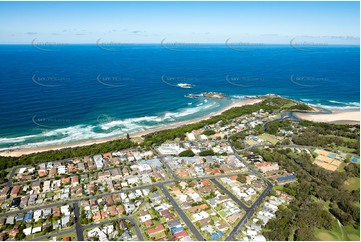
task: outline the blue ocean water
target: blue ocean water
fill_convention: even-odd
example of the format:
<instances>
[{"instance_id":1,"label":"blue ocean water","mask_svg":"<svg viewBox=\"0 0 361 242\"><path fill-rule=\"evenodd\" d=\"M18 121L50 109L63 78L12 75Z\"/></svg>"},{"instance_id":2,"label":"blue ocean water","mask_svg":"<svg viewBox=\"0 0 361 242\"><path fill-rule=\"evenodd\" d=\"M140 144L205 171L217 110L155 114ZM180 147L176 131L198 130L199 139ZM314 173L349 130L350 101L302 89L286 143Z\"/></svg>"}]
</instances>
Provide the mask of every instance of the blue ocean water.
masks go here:
<instances>
[{"instance_id":1,"label":"blue ocean water","mask_svg":"<svg viewBox=\"0 0 361 242\"><path fill-rule=\"evenodd\" d=\"M51 46L44 50L30 45L0 45L0 104L0 149L76 143L85 140L100 139L118 136L170 123L196 118L218 110L232 102L245 96L261 95L272 93L306 102L330 109L358 109L360 100L360 55L359 46L329 46L311 50L300 50L287 45L268 45L247 49L233 49L223 45L201 45L190 48L170 49L155 45L135 45L119 46L115 49L105 49L95 45L75 45ZM229 98L224 100L204 99L189 99L184 96L191 93L200 93L209 91L224 92ZM178 87L177 83L188 83L195 86L190 89Z\"/></svg>"}]
</instances>

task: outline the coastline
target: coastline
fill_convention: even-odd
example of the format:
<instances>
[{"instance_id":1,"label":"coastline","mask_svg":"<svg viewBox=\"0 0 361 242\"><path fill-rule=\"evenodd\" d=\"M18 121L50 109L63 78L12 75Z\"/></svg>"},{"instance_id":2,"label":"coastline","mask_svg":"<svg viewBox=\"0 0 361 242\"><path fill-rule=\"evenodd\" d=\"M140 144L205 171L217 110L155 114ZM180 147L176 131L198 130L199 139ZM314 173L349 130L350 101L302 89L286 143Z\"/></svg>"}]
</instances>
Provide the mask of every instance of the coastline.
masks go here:
<instances>
[{"instance_id":1,"label":"coastline","mask_svg":"<svg viewBox=\"0 0 361 242\"><path fill-rule=\"evenodd\" d=\"M0 156L4 156L11 157L9 156L18 157L24 155L41 152L53 150L58 150L66 148L71 148L91 145L94 144L104 143L110 141L126 138L126 135L104 139L90 140L72 144L57 145L49 146L44 146L24 148L12 149L0 151ZM257 99L249 99L235 102L217 111L210 113L209 114L195 119L168 124L163 126L149 129L129 134L131 138L139 138L145 135L163 130L170 129L193 123L199 122L199 121L208 119L234 107L238 107L255 104L260 102L264 99L259 98Z\"/></svg>"}]
</instances>

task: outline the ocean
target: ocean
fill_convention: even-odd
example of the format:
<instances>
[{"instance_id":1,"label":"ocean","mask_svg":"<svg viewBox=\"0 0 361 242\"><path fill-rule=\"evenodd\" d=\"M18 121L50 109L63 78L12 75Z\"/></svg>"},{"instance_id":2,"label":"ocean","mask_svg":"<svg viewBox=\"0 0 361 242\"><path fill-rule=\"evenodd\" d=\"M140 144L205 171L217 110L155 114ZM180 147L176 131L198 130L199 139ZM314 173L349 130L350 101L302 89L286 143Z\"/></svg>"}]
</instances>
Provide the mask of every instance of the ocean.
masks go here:
<instances>
[{"instance_id":1,"label":"ocean","mask_svg":"<svg viewBox=\"0 0 361 242\"><path fill-rule=\"evenodd\" d=\"M262 95L271 93L298 100L332 110L359 109L360 103L360 55L359 46L326 46L318 48L301 49L286 45L270 45L235 48L223 45L199 45L190 47L169 48L158 44L110 46L88 45L58 45L36 46L32 45L0 45L0 104L0 150L8 149L77 143L82 141L109 138L181 121L193 119L216 111L237 100L241 100L248 96ZM227 98L221 100L200 98L191 99L184 96L188 94L196 94L210 91L226 93ZM179 83L193 84L193 88L180 88Z\"/></svg>"}]
</instances>

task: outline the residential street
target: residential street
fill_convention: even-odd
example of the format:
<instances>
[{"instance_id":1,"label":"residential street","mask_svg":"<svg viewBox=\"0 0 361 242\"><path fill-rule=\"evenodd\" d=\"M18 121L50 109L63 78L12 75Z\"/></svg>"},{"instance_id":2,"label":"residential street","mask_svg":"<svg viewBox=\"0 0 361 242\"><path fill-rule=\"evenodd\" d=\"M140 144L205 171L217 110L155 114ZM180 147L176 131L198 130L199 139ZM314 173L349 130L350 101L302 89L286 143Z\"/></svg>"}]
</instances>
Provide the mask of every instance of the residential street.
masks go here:
<instances>
[{"instance_id":1,"label":"residential street","mask_svg":"<svg viewBox=\"0 0 361 242\"><path fill-rule=\"evenodd\" d=\"M204 241L204 239L202 236L192 223L187 216L179 206L163 185L159 185L160 188L170 202L174 208L179 214L180 216L186 224L191 231L196 237L198 241Z\"/></svg>"},{"instance_id":2,"label":"residential street","mask_svg":"<svg viewBox=\"0 0 361 242\"><path fill-rule=\"evenodd\" d=\"M249 218L251 218L257 207L261 204L274 185L269 181L252 166L243 160L238 154L232 146L232 148L236 157L248 167L250 171L245 174L255 174L266 182L267 187L257 199L250 208L243 203L232 193L216 180L216 178L229 177L239 173L226 174L189 178L179 178L171 168L164 160L164 156L158 155L159 159L173 177L171 180L124 189L99 195L94 195L57 202L40 206L28 207L24 209L4 213L5 216L17 215L19 212L24 213L28 211L39 209L44 209L67 204L74 206L75 228L62 231L51 234L38 237L33 240L45 240L50 237L55 237L64 235L75 231L78 241L84 241L84 236L83 232L87 229L106 224L115 220L123 219L127 219L134 225L136 234L140 240L144 240L141 231L137 224L131 216L122 217L84 226L80 224L80 209L78 203L85 200L93 199L108 196L139 189L144 189L156 186L160 188L174 208L194 235L196 236L197 240L203 241L204 239L200 233L193 224L164 186L166 184L176 181L188 181L204 179L209 179L213 182L233 200L243 209L246 211L246 214L234 228L225 240L234 240L236 236L247 222ZM15 175L16 167L11 171L10 178L11 178ZM11 179L9 179L9 184L12 184Z\"/></svg>"}]
</instances>

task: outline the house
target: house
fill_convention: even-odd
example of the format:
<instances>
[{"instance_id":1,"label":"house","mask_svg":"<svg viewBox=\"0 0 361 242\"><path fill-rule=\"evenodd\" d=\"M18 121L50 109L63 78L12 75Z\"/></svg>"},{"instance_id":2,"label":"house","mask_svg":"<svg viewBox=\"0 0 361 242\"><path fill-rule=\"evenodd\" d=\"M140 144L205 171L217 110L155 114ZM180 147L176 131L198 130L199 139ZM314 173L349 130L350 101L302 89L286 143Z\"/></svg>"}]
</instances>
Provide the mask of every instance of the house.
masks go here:
<instances>
[{"instance_id":1,"label":"house","mask_svg":"<svg viewBox=\"0 0 361 242\"><path fill-rule=\"evenodd\" d=\"M177 155L184 150L184 149L180 147L178 143L163 143L158 149L159 152L164 155Z\"/></svg>"},{"instance_id":2,"label":"house","mask_svg":"<svg viewBox=\"0 0 361 242\"><path fill-rule=\"evenodd\" d=\"M182 189L184 189L189 185L185 182L183 181L178 184L180 185Z\"/></svg>"},{"instance_id":3,"label":"house","mask_svg":"<svg viewBox=\"0 0 361 242\"><path fill-rule=\"evenodd\" d=\"M102 219L101 214L99 211L97 211L93 213L93 217L92 218L94 222L98 222Z\"/></svg>"},{"instance_id":4,"label":"house","mask_svg":"<svg viewBox=\"0 0 361 242\"><path fill-rule=\"evenodd\" d=\"M95 162L95 165L97 169L102 169L103 167L103 159L101 155L95 155L93 158Z\"/></svg>"},{"instance_id":5,"label":"house","mask_svg":"<svg viewBox=\"0 0 361 242\"><path fill-rule=\"evenodd\" d=\"M118 212L115 205L108 207L109 212L110 216L114 216L118 215Z\"/></svg>"},{"instance_id":6,"label":"house","mask_svg":"<svg viewBox=\"0 0 361 242\"><path fill-rule=\"evenodd\" d=\"M144 222L144 225L147 227L149 227L153 225L153 224L152 220L148 220Z\"/></svg>"},{"instance_id":7,"label":"house","mask_svg":"<svg viewBox=\"0 0 361 242\"><path fill-rule=\"evenodd\" d=\"M121 172L119 168L114 168L110 170L111 175L111 179L116 180L118 180L122 178L122 176Z\"/></svg>"},{"instance_id":8,"label":"house","mask_svg":"<svg viewBox=\"0 0 361 242\"><path fill-rule=\"evenodd\" d=\"M181 226L177 227L172 227L170 230L173 235L179 232L184 231L184 228Z\"/></svg>"},{"instance_id":9,"label":"house","mask_svg":"<svg viewBox=\"0 0 361 242\"><path fill-rule=\"evenodd\" d=\"M32 184L32 189L35 191L40 191L40 183L41 185L40 181L34 181Z\"/></svg>"},{"instance_id":10,"label":"house","mask_svg":"<svg viewBox=\"0 0 361 242\"><path fill-rule=\"evenodd\" d=\"M70 215L69 206L70 205L63 205L65 206L61 206L60 209L61 213L64 215Z\"/></svg>"},{"instance_id":11,"label":"house","mask_svg":"<svg viewBox=\"0 0 361 242\"><path fill-rule=\"evenodd\" d=\"M34 221L36 222L41 218L42 214L42 210L35 210L33 216Z\"/></svg>"},{"instance_id":12,"label":"house","mask_svg":"<svg viewBox=\"0 0 361 242\"><path fill-rule=\"evenodd\" d=\"M161 224L156 227L148 230L148 234L151 236L159 233L164 231L164 226Z\"/></svg>"},{"instance_id":13,"label":"house","mask_svg":"<svg viewBox=\"0 0 361 242\"><path fill-rule=\"evenodd\" d=\"M123 233L120 238L121 241L126 241L132 239L132 236L128 233L130 232L127 231L123 232Z\"/></svg>"},{"instance_id":14,"label":"house","mask_svg":"<svg viewBox=\"0 0 361 242\"><path fill-rule=\"evenodd\" d=\"M280 184L284 184L296 181L296 176L294 175L287 175L289 176L285 176L276 178L277 182Z\"/></svg>"},{"instance_id":15,"label":"house","mask_svg":"<svg viewBox=\"0 0 361 242\"><path fill-rule=\"evenodd\" d=\"M0 193L0 197L3 198L3 197L7 197L8 193L9 195L10 187L4 187L1 191Z\"/></svg>"},{"instance_id":16,"label":"house","mask_svg":"<svg viewBox=\"0 0 361 242\"><path fill-rule=\"evenodd\" d=\"M177 239L179 239L179 240L183 238L188 236L189 235L187 231L185 230L183 230L179 232L174 234L173 236Z\"/></svg>"},{"instance_id":17,"label":"house","mask_svg":"<svg viewBox=\"0 0 361 242\"><path fill-rule=\"evenodd\" d=\"M26 213L24 219L25 222L29 223L33 218L33 213L34 212L30 211Z\"/></svg>"},{"instance_id":18,"label":"house","mask_svg":"<svg viewBox=\"0 0 361 242\"><path fill-rule=\"evenodd\" d=\"M109 171L105 171L103 172L99 172L98 175L98 179L99 181L103 181L110 178L110 173Z\"/></svg>"},{"instance_id":19,"label":"house","mask_svg":"<svg viewBox=\"0 0 361 242\"><path fill-rule=\"evenodd\" d=\"M59 175L66 174L67 172L67 168L63 165L59 165L57 169L57 171Z\"/></svg>"},{"instance_id":20,"label":"house","mask_svg":"<svg viewBox=\"0 0 361 242\"><path fill-rule=\"evenodd\" d=\"M15 218L16 222L23 221L24 219L24 215L17 215Z\"/></svg>"},{"instance_id":21,"label":"house","mask_svg":"<svg viewBox=\"0 0 361 242\"><path fill-rule=\"evenodd\" d=\"M181 224L179 220L175 220L167 223L169 228L177 227L181 227Z\"/></svg>"},{"instance_id":22,"label":"house","mask_svg":"<svg viewBox=\"0 0 361 242\"><path fill-rule=\"evenodd\" d=\"M55 217L60 217L61 216L60 209L59 207L56 207L52 209L52 216Z\"/></svg>"},{"instance_id":23,"label":"house","mask_svg":"<svg viewBox=\"0 0 361 242\"><path fill-rule=\"evenodd\" d=\"M47 170L44 168L40 168L38 171L38 175L41 179L41 177L45 177L47 174Z\"/></svg>"},{"instance_id":24,"label":"house","mask_svg":"<svg viewBox=\"0 0 361 242\"><path fill-rule=\"evenodd\" d=\"M55 168L51 168L49 172L49 177L51 178L56 176L57 174L57 169Z\"/></svg>"},{"instance_id":25,"label":"house","mask_svg":"<svg viewBox=\"0 0 361 242\"><path fill-rule=\"evenodd\" d=\"M195 135L192 133L186 133L186 135L189 141L195 141L196 139Z\"/></svg>"},{"instance_id":26,"label":"house","mask_svg":"<svg viewBox=\"0 0 361 242\"><path fill-rule=\"evenodd\" d=\"M8 216L6 219L6 224L10 224L10 225L14 224L15 217L13 216Z\"/></svg>"},{"instance_id":27,"label":"house","mask_svg":"<svg viewBox=\"0 0 361 242\"><path fill-rule=\"evenodd\" d=\"M219 232L213 232L210 236L212 240L217 240L223 236L224 236L223 232L221 231L217 231Z\"/></svg>"},{"instance_id":28,"label":"house","mask_svg":"<svg viewBox=\"0 0 361 242\"><path fill-rule=\"evenodd\" d=\"M18 196L18 194L20 190L20 186L14 186L12 190L11 189L10 197L13 198L17 196Z\"/></svg>"},{"instance_id":29,"label":"house","mask_svg":"<svg viewBox=\"0 0 361 242\"><path fill-rule=\"evenodd\" d=\"M79 183L79 177L75 175L76 176L72 176L71 178L71 182L72 186L77 186Z\"/></svg>"},{"instance_id":30,"label":"house","mask_svg":"<svg viewBox=\"0 0 361 242\"><path fill-rule=\"evenodd\" d=\"M75 164L71 163L70 162L67 166L68 171L72 173L76 172L77 170L77 168Z\"/></svg>"},{"instance_id":31,"label":"house","mask_svg":"<svg viewBox=\"0 0 361 242\"><path fill-rule=\"evenodd\" d=\"M65 177L61 179L61 183L64 184L70 184L71 178L69 177Z\"/></svg>"},{"instance_id":32,"label":"house","mask_svg":"<svg viewBox=\"0 0 361 242\"><path fill-rule=\"evenodd\" d=\"M113 205L114 204L114 200L113 200L112 196L108 196L106 197L105 198L105 202L107 206Z\"/></svg>"},{"instance_id":33,"label":"house","mask_svg":"<svg viewBox=\"0 0 361 242\"><path fill-rule=\"evenodd\" d=\"M256 163L255 162L255 166L262 172L265 173L269 171L275 171L279 170L279 167L277 163L265 162L262 163L260 162Z\"/></svg>"},{"instance_id":34,"label":"house","mask_svg":"<svg viewBox=\"0 0 361 242\"><path fill-rule=\"evenodd\" d=\"M27 236L31 234L32 228L33 227L31 227L23 229L23 233Z\"/></svg>"},{"instance_id":35,"label":"house","mask_svg":"<svg viewBox=\"0 0 361 242\"><path fill-rule=\"evenodd\" d=\"M109 153L104 153L103 156L103 158L111 159L112 157L112 153L108 152Z\"/></svg>"},{"instance_id":36,"label":"house","mask_svg":"<svg viewBox=\"0 0 361 242\"><path fill-rule=\"evenodd\" d=\"M70 217L71 216L67 215L63 217L62 216L61 221L62 227L67 227L67 226L70 221Z\"/></svg>"},{"instance_id":37,"label":"house","mask_svg":"<svg viewBox=\"0 0 361 242\"><path fill-rule=\"evenodd\" d=\"M42 231L42 227L40 226L36 227L35 226L32 230L32 234L34 234Z\"/></svg>"},{"instance_id":38,"label":"house","mask_svg":"<svg viewBox=\"0 0 361 242\"><path fill-rule=\"evenodd\" d=\"M129 171L127 167L123 167L122 172L124 176L128 176L129 175Z\"/></svg>"}]
</instances>

